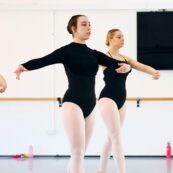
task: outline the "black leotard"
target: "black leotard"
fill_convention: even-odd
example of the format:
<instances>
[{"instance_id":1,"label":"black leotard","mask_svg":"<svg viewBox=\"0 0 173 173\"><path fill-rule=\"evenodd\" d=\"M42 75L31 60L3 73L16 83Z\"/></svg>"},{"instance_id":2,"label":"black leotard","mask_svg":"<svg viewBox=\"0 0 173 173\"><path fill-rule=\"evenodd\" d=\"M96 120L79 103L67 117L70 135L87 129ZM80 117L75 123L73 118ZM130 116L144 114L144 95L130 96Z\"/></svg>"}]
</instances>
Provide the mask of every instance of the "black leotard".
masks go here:
<instances>
[{"instance_id":1,"label":"black leotard","mask_svg":"<svg viewBox=\"0 0 173 173\"><path fill-rule=\"evenodd\" d=\"M126 82L127 76L131 70L127 73L120 73L114 72L116 71L111 69L113 68L105 68L103 74L104 72L104 77L105 85L100 94L99 99L102 98L109 98L113 100L117 105L118 109L119 109L124 105L126 98ZM126 63L127 65L127 61L121 61L117 60L118 63ZM112 57L111 54L110 56Z\"/></svg>"},{"instance_id":2,"label":"black leotard","mask_svg":"<svg viewBox=\"0 0 173 173\"><path fill-rule=\"evenodd\" d=\"M117 62L117 61L105 55L105 54L95 50L88 48L85 44L81 44L73 42L69 44L56 50L50 54L44 57L36 59L31 60L23 64L22 64L26 69L31 70L37 69L45 66L58 63L62 63L64 65L66 74L68 78L68 82L69 82L68 88L63 98L63 102L72 102L76 104L80 107L83 112L84 117L87 117L92 111L95 106L96 102L95 89L95 76L98 70L98 65L100 64L108 67L114 70L118 67Z\"/></svg>"}]
</instances>

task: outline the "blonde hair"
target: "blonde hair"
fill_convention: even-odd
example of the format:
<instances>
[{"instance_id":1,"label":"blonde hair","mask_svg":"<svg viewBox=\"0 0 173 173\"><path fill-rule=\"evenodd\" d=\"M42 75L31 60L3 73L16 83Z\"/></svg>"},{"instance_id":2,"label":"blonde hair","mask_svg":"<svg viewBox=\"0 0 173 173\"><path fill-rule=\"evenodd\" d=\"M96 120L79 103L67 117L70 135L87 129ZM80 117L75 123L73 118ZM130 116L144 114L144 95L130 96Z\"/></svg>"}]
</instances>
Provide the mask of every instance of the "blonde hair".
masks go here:
<instances>
[{"instance_id":1,"label":"blonde hair","mask_svg":"<svg viewBox=\"0 0 173 173\"><path fill-rule=\"evenodd\" d=\"M120 29L112 29L108 31L107 34L106 39L106 43L105 41L106 46L109 46L110 45L109 41L112 37L113 38L114 35L116 31L120 31Z\"/></svg>"}]
</instances>

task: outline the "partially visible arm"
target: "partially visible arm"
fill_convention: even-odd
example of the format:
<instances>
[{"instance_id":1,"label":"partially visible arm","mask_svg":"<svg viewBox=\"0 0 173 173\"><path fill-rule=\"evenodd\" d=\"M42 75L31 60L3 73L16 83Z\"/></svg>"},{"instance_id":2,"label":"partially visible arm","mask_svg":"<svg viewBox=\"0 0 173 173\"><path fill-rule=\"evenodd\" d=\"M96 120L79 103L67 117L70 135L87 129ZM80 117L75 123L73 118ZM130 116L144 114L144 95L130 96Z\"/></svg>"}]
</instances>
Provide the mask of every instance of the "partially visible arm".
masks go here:
<instances>
[{"instance_id":1,"label":"partially visible arm","mask_svg":"<svg viewBox=\"0 0 173 173\"><path fill-rule=\"evenodd\" d=\"M4 92L6 90L7 86L7 84L5 79L0 73L0 93Z\"/></svg>"},{"instance_id":2,"label":"partially visible arm","mask_svg":"<svg viewBox=\"0 0 173 173\"><path fill-rule=\"evenodd\" d=\"M100 62L104 64L102 64L103 69L102 67L103 71L106 67L104 66L111 67L115 68L117 73L126 73L130 71L131 69L130 65L129 65L125 63L117 63L119 62L109 56L108 54L103 54L107 56L103 56L101 52L97 52L100 57L99 58ZM113 67L112 65L113 62Z\"/></svg>"},{"instance_id":3,"label":"partially visible arm","mask_svg":"<svg viewBox=\"0 0 173 173\"><path fill-rule=\"evenodd\" d=\"M131 67L135 69L149 74L152 75L153 79L159 79L160 77L159 71L150 66L146 65L135 60L129 57L125 56L126 60L127 60Z\"/></svg>"},{"instance_id":4,"label":"partially visible arm","mask_svg":"<svg viewBox=\"0 0 173 173\"><path fill-rule=\"evenodd\" d=\"M101 52L94 50L95 55L98 59L99 64L103 66L110 67L115 69L118 68L118 62L114 59Z\"/></svg>"},{"instance_id":5,"label":"partially visible arm","mask_svg":"<svg viewBox=\"0 0 173 173\"><path fill-rule=\"evenodd\" d=\"M103 72L107 67L102 65L101 65L100 66ZM110 57L108 53L105 53L106 55Z\"/></svg>"}]
</instances>

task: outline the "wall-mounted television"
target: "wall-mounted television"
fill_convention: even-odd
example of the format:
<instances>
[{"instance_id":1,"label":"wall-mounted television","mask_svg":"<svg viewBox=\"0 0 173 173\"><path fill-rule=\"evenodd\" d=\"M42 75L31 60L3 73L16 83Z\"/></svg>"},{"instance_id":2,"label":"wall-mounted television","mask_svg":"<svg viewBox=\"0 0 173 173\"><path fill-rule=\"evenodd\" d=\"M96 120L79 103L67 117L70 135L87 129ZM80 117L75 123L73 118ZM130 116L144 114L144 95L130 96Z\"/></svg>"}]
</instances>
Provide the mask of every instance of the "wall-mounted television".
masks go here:
<instances>
[{"instance_id":1,"label":"wall-mounted television","mask_svg":"<svg viewBox=\"0 0 173 173\"><path fill-rule=\"evenodd\" d=\"M156 12L137 12L137 60L142 63L149 65L157 69L164 70L169 70L173 69L173 12L167 11L158 11Z\"/></svg>"}]
</instances>

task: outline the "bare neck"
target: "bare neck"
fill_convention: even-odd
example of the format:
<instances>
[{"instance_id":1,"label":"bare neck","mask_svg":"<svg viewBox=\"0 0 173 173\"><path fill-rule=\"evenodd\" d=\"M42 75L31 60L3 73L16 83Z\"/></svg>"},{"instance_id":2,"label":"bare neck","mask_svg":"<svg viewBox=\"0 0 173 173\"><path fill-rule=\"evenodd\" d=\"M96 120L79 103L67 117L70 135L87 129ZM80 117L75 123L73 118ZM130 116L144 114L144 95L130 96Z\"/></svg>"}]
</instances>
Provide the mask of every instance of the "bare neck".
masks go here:
<instances>
[{"instance_id":1,"label":"bare neck","mask_svg":"<svg viewBox=\"0 0 173 173\"><path fill-rule=\"evenodd\" d=\"M77 38L73 38L73 42L82 44L86 44L86 42L87 41L83 40Z\"/></svg>"},{"instance_id":2,"label":"bare neck","mask_svg":"<svg viewBox=\"0 0 173 173\"><path fill-rule=\"evenodd\" d=\"M119 49L111 48L109 48L108 53L110 53L113 57L117 57L119 54Z\"/></svg>"}]
</instances>

